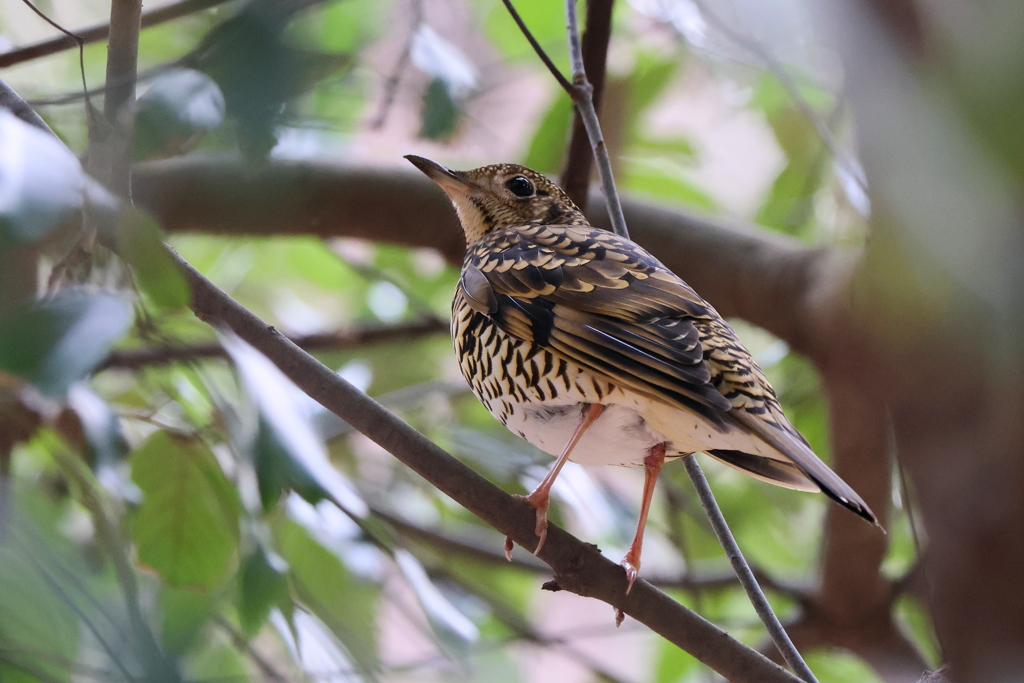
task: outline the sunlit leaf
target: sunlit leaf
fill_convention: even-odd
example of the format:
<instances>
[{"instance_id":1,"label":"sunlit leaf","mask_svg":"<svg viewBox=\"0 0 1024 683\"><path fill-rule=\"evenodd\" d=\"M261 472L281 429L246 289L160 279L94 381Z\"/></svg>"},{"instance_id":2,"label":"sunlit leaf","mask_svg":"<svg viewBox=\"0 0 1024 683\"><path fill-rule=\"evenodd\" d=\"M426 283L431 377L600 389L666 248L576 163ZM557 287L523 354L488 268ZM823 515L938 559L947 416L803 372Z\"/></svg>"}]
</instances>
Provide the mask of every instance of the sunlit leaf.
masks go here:
<instances>
[{"instance_id":1,"label":"sunlit leaf","mask_svg":"<svg viewBox=\"0 0 1024 683\"><path fill-rule=\"evenodd\" d=\"M367 516L368 508L349 481L328 461L326 449L312 422L313 402L301 392L264 356L234 335L224 335L222 342L230 355L246 388L259 409L258 425L254 440L249 446L256 470L262 504L266 510L274 505L284 490L294 490L312 503L329 497L357 516Z\"/></svg>"},{"instance_id":2,"label":"sunlit leaf","mask_svg":"<svg viewBox=\"0 0 1024 683\"><path fill-rule=\"evenodd\" d=\"M442 37L427 24L421 24L414 34L410 50L410 59L415 66L433 79L442 83L453 101L464 100L475 92L479 76L478 69L461 49Z\"/></svg>"},{"instance_id":3,"label":"sunlit leaf","mask_svg":"<svg viewBox=\"0 0 1024 683\"><path fill-rule=\"evenodd\" d=\"M400 549L395 551L394 560L415 592L420 605L437 637L448 649L460 654L465 654L467 646L478 641L480 637L480 632L476 625L450 602L430 579L420 562L408 551Z\"/></svg>"},{"instance_id":4,"label":"sunlit leaf","mask_svg":"<svg viewBox=\"0 0 1024 683\"><path fill-rule=\"evenodd\" d=\"M187 306L191 297L189 288L179 268L164 246L160 229L152 218L139 211L130 208L124 212L117 234L118 252L132 267L136 281L151 301L161 307L169 309L180 309Z\"/></svg>"},{"instance_id":5,"label":"sunlit leaf","mask_svg":"<svg viewBox=\"0 0 1024 683\"><path fill-rule=\"evenodd\" d=\"M574 109L571 99L560 91L542 118L531 140L524 163L528 167L547 173L555 172L561 163L569 137Z\"/></svg>"},{"instance_id":6,"label":"sunlit leaf","mask_svg":"<svg viewBox=\"0 0 1024 683\"><path fill-rule=\"evenodd\" d=\"M344 645L363 672L374 671L378 662L375 621L378 592L373 586L356 580L337 557L311 538L301 526L287 519L279 519L274 524L275 539L282 555L288 563L294 593L304 605L318 617Z\"/></svg>"},{"instance_id":7,"label":"sunlit leaf","mask_svg":"<svg viewBox=\"0 0 1024 683\"><path fill-rule=\"evenodd\" d=\"M139 562L155 571L171 586L209 590L223 584L236 566L236 552L239 540L239 515L241 508L235 488L228 482L215 457L206 445L198 439L162 431L156 433L131 455L132 475L145 498L131 519L131 531L138 550Z\"/></svg>"},{"instance_id":8,"label":"sunlit leaf","mask_svg":"<svg viewBox=\"0 0 1024 683\"><path fill-rule=\"evenodd\" d=\"M671 642L663 640L659 642L657 660L654 672L653 683L680 683L700 664L694 657Z\"/></svg>"},{"instance_id":9,"label":"sunlit leaf","mask_svg":"<svg viewBox=\"0 0 1024 683\"><path fill-rule=\"evenodd\" d=\"M6 109L0 107L0 256L13 247L38 240L82 208L86 182L81 166L72 152L57 138L18 119Z\"/></svg>"},{"instance_id":10,"label":"sunlit leaf","mask_svg":"<svg viewBox=\"0 0 1024 683\"><path fill-rule=\"evenodd\" d=\"M238 610L243 632L250 636L255 635L265 622L272 608L287 596L287 578L288 565L282 558L259 545L241 565L238 578Z\"/></svg>"},{"instance_id":11,"label":"sunlit leaf","mask_svg":"<svg viewBox=\"0 0 1024 683\"><path fill-rule=\"evenodd\" d=\"M72 384L81 379L103 359L111 347L125 334L132 317L132 308L122 296L88 292L81 289L67 289L48 299L12 310L0 316L0 369L29 381L45 394L55 396L64 394Z\"/></svg>"}]
</instances>

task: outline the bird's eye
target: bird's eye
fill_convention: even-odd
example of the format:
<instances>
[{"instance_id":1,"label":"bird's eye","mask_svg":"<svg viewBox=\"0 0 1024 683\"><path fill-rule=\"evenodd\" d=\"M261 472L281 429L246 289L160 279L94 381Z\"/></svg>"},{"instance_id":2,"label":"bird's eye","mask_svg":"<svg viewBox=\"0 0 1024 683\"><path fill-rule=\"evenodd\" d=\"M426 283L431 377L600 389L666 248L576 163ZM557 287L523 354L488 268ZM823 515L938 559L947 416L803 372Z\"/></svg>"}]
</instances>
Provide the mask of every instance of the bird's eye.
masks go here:
<instances>
[{"instance_id":1,"label":"bird's eye","mask_svg":"<svg viewBox=\"0 0 1024 683\"><path fill-rule=\"evenodd\" d=\"M516 176L505 182L505 187L515 195L523 198L532 196L535 192L534 184L524 176Z\"/></svg>"}]
</instances>

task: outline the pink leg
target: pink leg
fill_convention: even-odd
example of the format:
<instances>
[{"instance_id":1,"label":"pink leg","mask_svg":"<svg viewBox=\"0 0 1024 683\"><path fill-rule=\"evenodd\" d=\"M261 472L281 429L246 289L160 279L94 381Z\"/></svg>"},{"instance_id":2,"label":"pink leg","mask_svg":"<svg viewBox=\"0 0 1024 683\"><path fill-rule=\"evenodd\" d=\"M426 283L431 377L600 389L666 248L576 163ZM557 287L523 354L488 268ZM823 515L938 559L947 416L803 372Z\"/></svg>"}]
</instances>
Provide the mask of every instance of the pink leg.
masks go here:
<instances>
[{"instance_id":1,"label":"pink leg","mask_svg":"<svg viewBox=\"0 0 1024 683\"><path fill-rule=\"evenodd\" d=\"M558 474L568 460L570 455L584 433L602 413L604 409L604 405L594 403L587 406L584 411L581 421L563 450L545 477L535 490L527 496L515 496L525 502L536 510L536 522L535 533L540 539L534 551L534 556L540 552L546 539L547 529L547 512L550 500L550 491ZM511 560L511 539L506 538L505 554L507 558Z\"/></svg>"},{"instance_id":2,"label":"pink leg","mask_svg":"<svg viewBox=\"0 0 1024 683\"><path fill-rule=\"evenodd\" d=\"M626 593L630 592L637 577L640 568L643 537L656 482L665 460L666 444L660 443L651 448L644 460L645 472L645 480L642 503L635 537L621 564L625 569L629 582Z\"/></svg>"}]
</instances>

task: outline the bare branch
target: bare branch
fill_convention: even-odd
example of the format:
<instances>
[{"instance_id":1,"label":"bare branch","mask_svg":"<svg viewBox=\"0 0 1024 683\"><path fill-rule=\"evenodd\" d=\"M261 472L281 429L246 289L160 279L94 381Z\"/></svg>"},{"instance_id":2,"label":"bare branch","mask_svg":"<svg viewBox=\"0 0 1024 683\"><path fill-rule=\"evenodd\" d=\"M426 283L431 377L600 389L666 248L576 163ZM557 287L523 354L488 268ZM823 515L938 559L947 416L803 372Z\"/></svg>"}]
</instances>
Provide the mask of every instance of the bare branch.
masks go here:
<instances>
[{"instance_id":1,"label":"bare branch","mask_svg":"<svg viewBox=\"0 0 1024 683\"><path fill-rule=\"evenodd\" d=\"M104 115L113 127L113 136L108 142L111 146L110 166L107 187L122 197L130 197L130 169L131 163L130 144L133 129L131 113L128 108L135 102L138 49L142 4L141 0L113 0L111 6L110 35L106 73L106 82L118 85L108 88L104 101Z\"/></svg>"},{"instance_id":2,"label":"bare branch","mask_svg":"<svg viewBox=\"0 0 1024 683\"><path fill-rule=\"evenodd\" d=\"M584 69L593 87L592 98L596 112L600 112L605 80L607 55L611 34L611 25L614 0L588 0L586 28L582 40L582 56ZM580 208L585 212L589 193L590 179L594 158L585 126L579 110L575 113L565 169L561 177L561 187Z\"/></svg>"},{"instance_id":3,"label":"bare branch","mask_svg":"<svg viewBox=\"0 0 1024 683\"><path fill-rule=\"evenodd\" d=\"M108 39L110 29L110 23L100 23L72 32L73 35L64 35L0 53L0 69L53 54L76 47L79 43L74 36L80 38L83 45ZM180 0L143 13L141 17L141 27L145 28L156 25L222 4L229 0Z\"/></svg>"},{"instance_id":4,"label":"bare branch","mask_svg":"<svg viewBox=\"0 0 1024 683\"><path fill-rule=\"evenodd\" d=\"M450 203L423 174L390 169L362 168L319 162L268 161L261 169L248 169L232 158L184 157L137 166L133 178L133 200L154 214L169 233L190 231L239 235L314 235L326 238L344 236L438 249L453 265L461 263L466 245ZM765 328L805 353L823 353L813 336L825 333L808 322L808 296L818 293L814 284L828 282L849 256L808 248L794 239L767 232L753 225L728 222L627 199L623 205L636 239L700 292L726 317L740 317ZM592 195L588 217L595 226L608 228L609 223L602 196Z\"/></svg>"},{"instance_id":5,"label":"bare branch","mask_svg":"<svg viewBox=\"0 0 1024 683\"><path fill-rule=\"evenodd\" d=\"M429 319L397 325L368 327L307 335L289 338L295 345L307 351L344 350L374 344L408 340L448 331L448 323L438 319ZM178 345L159 345L112 351L95 372L112 369L135 370L144 367L199 359L224 358L228 355L222 346L216 342Z\"/></svg>"},{"instance_id":6,"label":"bare branch","mask_svg":"<svg viewBox=\"0 0 1024 683\"><path fill-rule=\"evenodd\" d=\"M817 683L817 679L805 662L771 607L753 574L732 534L716 501L709 485L693 453L681 458L713 529L750 601L769 634L776 647L789 665L805 683Z\"/></svg>"},{"instance_id":7,"label":"bare branch","mask_svg":"<svg viewBox=\"0 0 1024 683\"><path fill-rule=\"evenodd\" d=\"M225 325L263 353L304 391L476 515L527 549L536 546L535 513L471 470L257 318L216 287L172 251L192 290L192 307L199 318L213 325ZM559 586L580 595L597 598L629 614L732 681L792 682L797 679L641 580L627 596L627 580L620 566L603 557L596 549L552 525L539 558L553 568Z\"/></svg>"}]
</instances>

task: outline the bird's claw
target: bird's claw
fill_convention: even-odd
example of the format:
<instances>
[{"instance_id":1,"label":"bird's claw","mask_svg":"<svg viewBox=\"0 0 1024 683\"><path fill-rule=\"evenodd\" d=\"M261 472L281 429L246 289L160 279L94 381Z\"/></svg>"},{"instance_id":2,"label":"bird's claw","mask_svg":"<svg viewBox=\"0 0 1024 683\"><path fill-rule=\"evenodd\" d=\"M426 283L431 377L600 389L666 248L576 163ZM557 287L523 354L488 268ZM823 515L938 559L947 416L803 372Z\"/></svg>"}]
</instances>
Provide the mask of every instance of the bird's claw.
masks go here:
<instances>
[{"instance_id":1,"label":"bird's claw","mask_svg":"<svg viewBox=\"0 0 1024 683\"><path fill-rule=\"evenodd\" d=\"M633 586L639 575L639 562L636 567L627 556L620 564L625 571L628 581L628 585L626 591L626 596L630 593Z\"/></svg>"},{"instance_id":2,"label":"bird's claw","mask_svg":"<svg viewBox=\"0 0 1024 683\"><path fill-rule=\"evenodd\" d=\"M514 547L514 543L511 537L505 536L504 552L506 560L512 563L512 551Z\"/></svg>"},{"instance_id":3,"label":"bird's claw","mask_svg":"<svg viewBox=\"0 0 1024 683\"><path fill-rule=\"evenodd\" d=\"M539 538L537 545L533 552L535 556L539 554L546 540L548 524L547 515L548 504L546 499L540 500L535 499L532 494L528 496L513 494L515 498L522 501L536 510L536 514L535 535Z\"/></svg>"}]
</instances>

